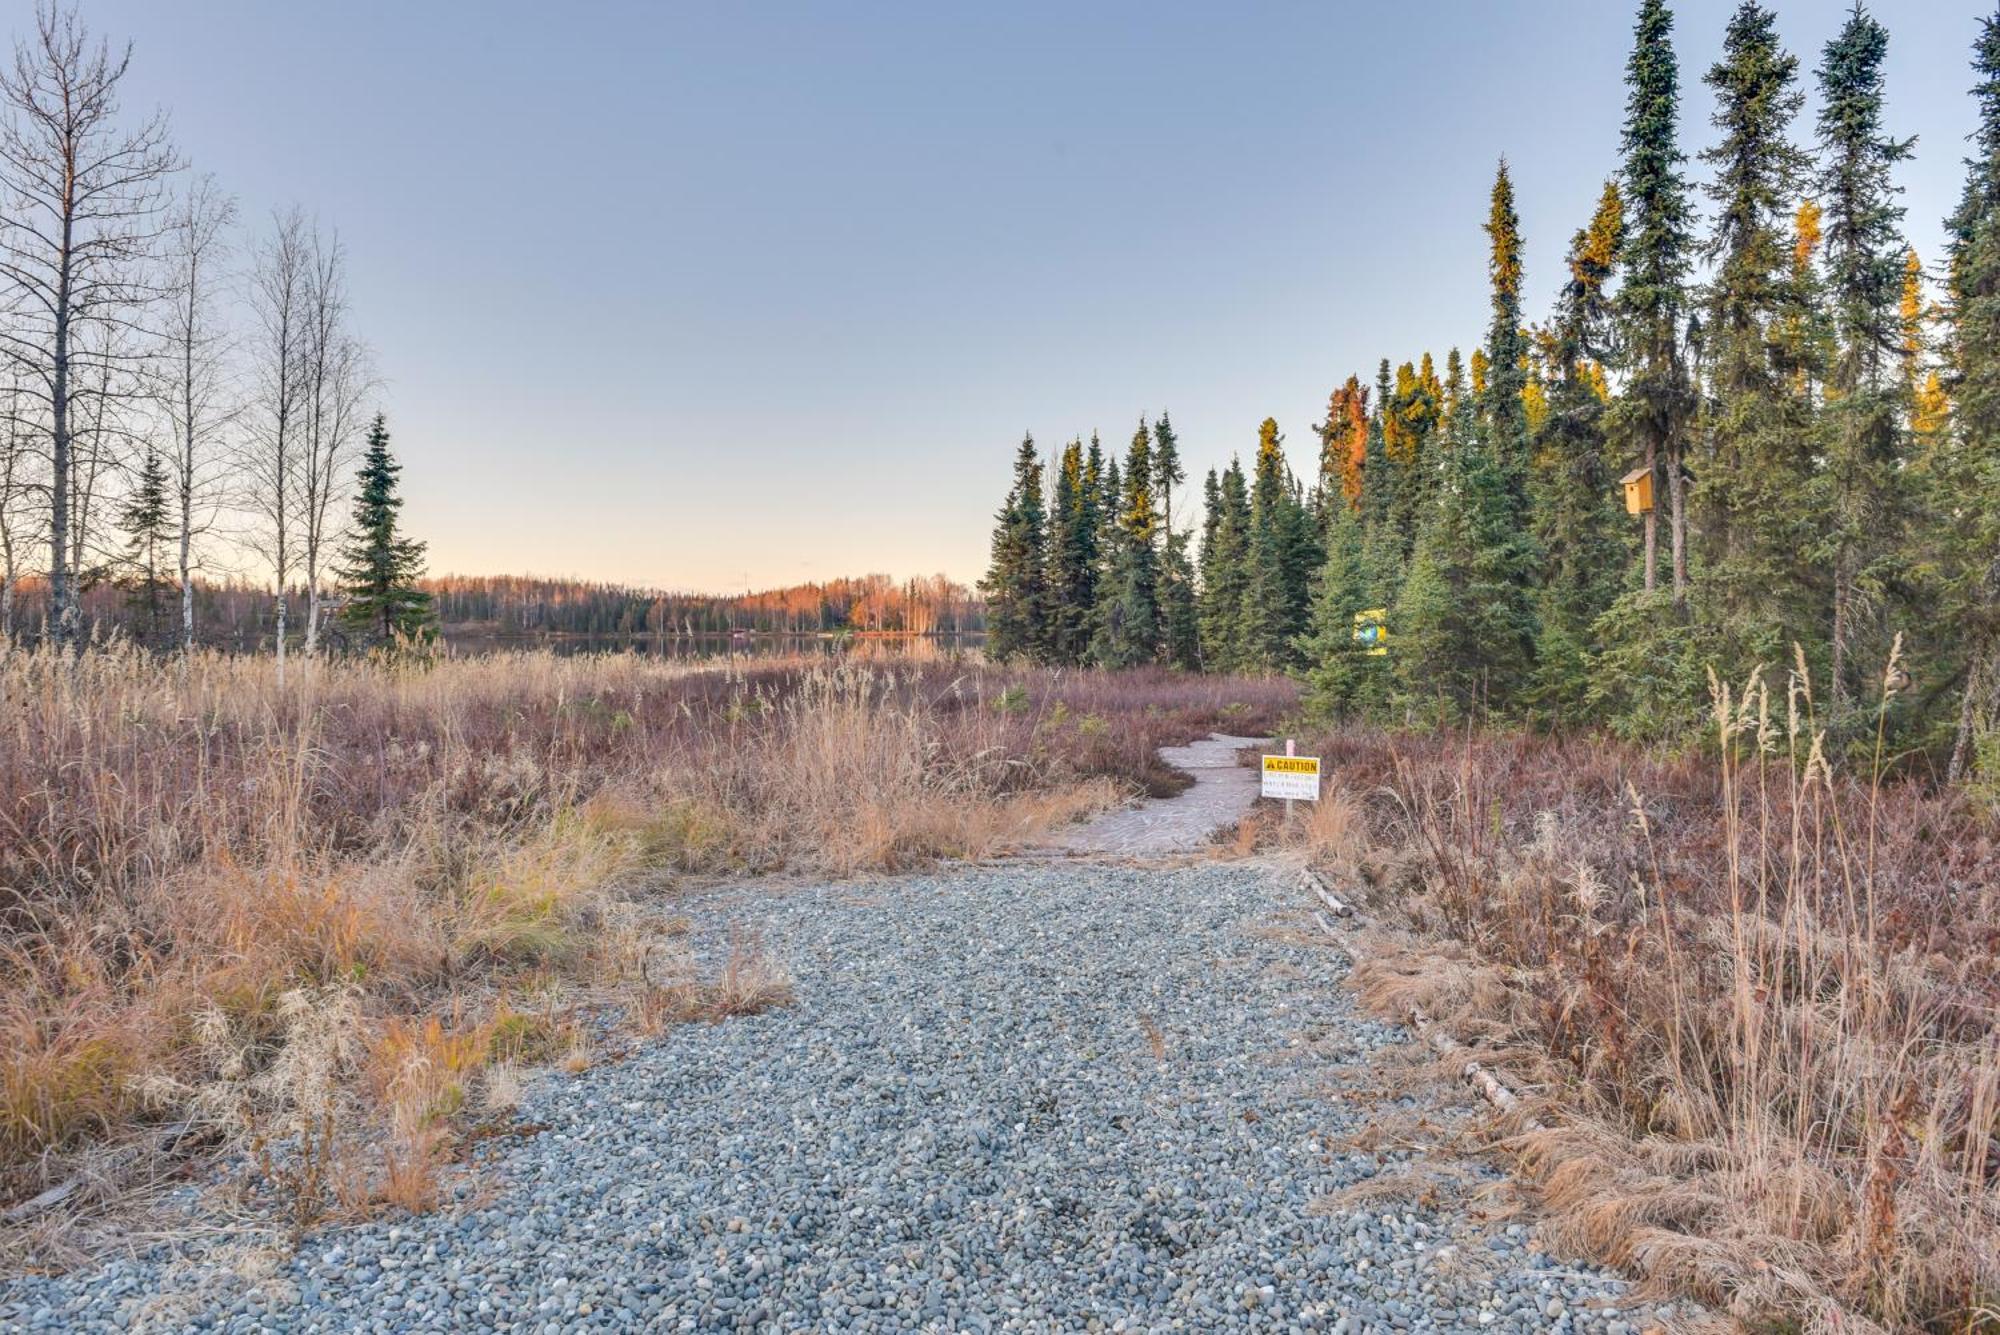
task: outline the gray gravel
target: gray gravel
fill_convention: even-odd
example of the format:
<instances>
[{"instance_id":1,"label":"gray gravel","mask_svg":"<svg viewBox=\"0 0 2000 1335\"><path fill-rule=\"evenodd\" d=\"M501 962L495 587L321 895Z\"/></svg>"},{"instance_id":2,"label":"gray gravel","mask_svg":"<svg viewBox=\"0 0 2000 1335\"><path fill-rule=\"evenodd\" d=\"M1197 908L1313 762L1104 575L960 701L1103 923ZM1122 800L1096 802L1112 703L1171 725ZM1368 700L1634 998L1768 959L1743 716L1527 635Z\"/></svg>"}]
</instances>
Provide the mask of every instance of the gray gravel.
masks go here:
<instances>
[{"instance_id":1,"label":"gray gravel","mask_svg":"<svg viewBox=\"0 0 2000 1335\"><path fill-rule=\"evenodd\" d=\"M797 1003L761 1016L678 1030L620 1062L537 1083L520 1114L548 1132L493 1146L483 1168L486 1196L434 1216L319 1232L294 1255L258 1267L222 1241L61 1277L0 1280L0 1330L780 1329L785 1330L1580 1330L1637 1333L1660 1314L1601 1307L1623 1288L1616 1279L1539 1254L1522 1228L1488 1229L1452 1212L1400 1206L1328 1212L1312 1202L1401 1162L1343 1146L1364 1114L1321 1093L1341 1068L1405 1037L1355 1013L1338 985L1339 956L1256 931L1293 892L1247 863L1150 870L1082 864L1015 865L875 883L720 895L692 907L713 950L729 918L755 927L796 976Z\"/></svg>"},{"instance_id":2,"label":"gray gravel","mask_svg":"<svg viewBox=\"0 0 2000 1335\"><path fill-rule=\"evenodd\" d=\"M1196 851L1209 844L1218 831L1236 824L1253 809L1260 790L1260 771L1238 764L1240 750L1272 745L1274 740L1212 733L1185 746L1164 747L1158 752L1162 760L1187 774L1192 786L1169 798L1138 801L1054 832L1039 841L1038 849L1054 853L1149 857Z\"/></svg>"}]
</instances>

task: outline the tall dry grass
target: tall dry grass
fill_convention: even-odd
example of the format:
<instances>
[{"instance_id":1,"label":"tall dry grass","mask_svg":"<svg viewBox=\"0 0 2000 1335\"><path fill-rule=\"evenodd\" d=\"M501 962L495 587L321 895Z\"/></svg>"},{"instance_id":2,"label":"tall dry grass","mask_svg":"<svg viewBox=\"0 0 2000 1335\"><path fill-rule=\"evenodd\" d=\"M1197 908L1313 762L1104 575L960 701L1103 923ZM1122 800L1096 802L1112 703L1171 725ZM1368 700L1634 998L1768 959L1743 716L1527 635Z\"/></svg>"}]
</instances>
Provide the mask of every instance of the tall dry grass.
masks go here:
<instances>
[{"instance_id":1,"label":"tall dry grass","mask_svg":"<svg viewBox=\"0 0 2000 1335\"><path fill-rule=\"evenodd\" d=\"M115 649L77 659L0 649L0 1209L97 1165L93 1188L107 1193L199 1145L245 1149L301 1224L329 1209L427 1204L468 1109L500 1103L519 1063L590 1060L569 1006L594 987L659 1016L720 1016L781 997L784 982L765 960L732 957L721 978L703 981L679 958L664 989L629 964L652 957L634 902L685 874L886 869L946 856L973 856L1141 789L1167 785L1152 750L1213 726L1257 726L1291 705L1290 688L1275 682L1218 683L1160 674L997 672L970 665L868 666L803 661L715 667L630 656L505 655L428 663L317 662L280 684L268 660L203 653L183 663Z\"/></svg>"},{"instance_id":2,"label":"tall dry grass","mask_svg":"<svg viewBox=\"0 0 2000 1335\"><path fill-rule=\"evenodd\" d=\"M1418 1002L1493 1048L1512 1051L1549 1127L1514 1142L1547 1200L1558 1239L1654 1278L1760 1327L1811 1331L1995 1329L2000 1305L2000 860L1994 815L1960 793L1884 777L1891 758L1879 755L1862 773L1842 772L1826 754L1803 665L1774 688L1760 672L1738 687L1715 682L1711 744L1702 755L1668 760L1595 739L1486 735L1423 738L1352 731L1320 742L1343 793L1314 842L1324 863L1364 886L1376 915L1402 927L1358 974L1365 993L1390 1010ZM1897 677L1891 664L1880 705L1893 709Z\"/></svg>"}]
</instances>

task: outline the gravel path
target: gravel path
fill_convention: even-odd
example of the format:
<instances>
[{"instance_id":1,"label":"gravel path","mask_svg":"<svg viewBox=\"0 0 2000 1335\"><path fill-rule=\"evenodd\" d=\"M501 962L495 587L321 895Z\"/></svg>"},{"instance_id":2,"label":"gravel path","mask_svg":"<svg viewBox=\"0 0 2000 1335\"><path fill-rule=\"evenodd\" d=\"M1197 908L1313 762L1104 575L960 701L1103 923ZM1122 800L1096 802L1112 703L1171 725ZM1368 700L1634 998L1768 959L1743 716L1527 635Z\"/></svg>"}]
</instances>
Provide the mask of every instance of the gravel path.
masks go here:
<instances>
[{"instance_id":1,"label":"gravel path","mask_svg":"<svg viewBox=\"0 0 2000 1335\"><path fill-rule=\"evenodd\" d=\"M1339 985L1340 956L1266 930L1272 912L1296 907L1294 892L1268 871L1246 862L1149 869L1077 863L1019 864L781 892L721 891L691 903L704 951L720 951L729 922L754 929L795 974L796 1004L752 1018L680 1029L617 1062L534 1085L520 1113L545 1132L486 1146L483 1195L433 1216L319 1232L294 1256L255 1266L220 1242L64 1277L0 1282L0 1329L407 1330L411 1329L906 1330L1640 1330L1655 1316L1589 1307L1620 1284L1534 1252L1521 1227L1487 1230L1446 1207L1315 1208L1315 1200L1403 1163L1346 1144L1368 1115L1330 1089L1368 1082L1343 1069L1403 1040L1401 1032L1357 1015Z\"/></svg>"},{"instance_id":2,"label":"gravel path","mask_svg":"<svg viewBox=\"0 0 2000 1335\"><path fill-rule=\"evenodd\" d=\"M1105 854L1134 857L1159 856L1196 851L1209 843L1217 831L1234 824L1250 811L1260 791L1259 771L1238 764L1238 752L1244 748L1271 745L1271 739L1212 734L1187 746L1160 748L1159 755L1165 762L1189 774L1194 784L1172 798L1139 802L1104 813L1090 821L1062 830L1039 846L1039 851L1060 854Z\"/></svg>"}]
</instances>

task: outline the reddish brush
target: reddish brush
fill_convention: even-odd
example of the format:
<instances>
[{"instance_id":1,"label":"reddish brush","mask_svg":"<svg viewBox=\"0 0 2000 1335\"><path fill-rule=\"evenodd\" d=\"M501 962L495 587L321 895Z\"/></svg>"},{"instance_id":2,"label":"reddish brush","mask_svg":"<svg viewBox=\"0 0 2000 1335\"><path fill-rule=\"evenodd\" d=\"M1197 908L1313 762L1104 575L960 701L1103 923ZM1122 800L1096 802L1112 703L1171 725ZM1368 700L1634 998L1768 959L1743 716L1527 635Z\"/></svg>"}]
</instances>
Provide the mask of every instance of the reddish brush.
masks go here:
<instances>
[{"instance_id":1,"label":"reddish brush","mask_svg":"<svg viewBox=\"0 0 2000 1335\"><path fill-rule=\"evenodd\" d=\"M1740 692L1716 687L1714 735L1702 754L1664 758L1601 739L1502 733L1416 736L1353 728L1312 741L1345 794L1366 812L1372 849L1347 854L1344 868L1368 881L1376 914L1418 928L1480 976L1475 989L1424 985L1459 975L1386 961L1360 975L1365 989L1400 1004L1412 1001L1547 1060L1524 1074L1550 1089L1552 1128L1521 1141L1553 1208L1556 1233L1752 1319L1782 1318L1812 1330L1864 1319L1892 1328L1975 1329L2000 1285L2000 855L1993 818L1961 792L1833 770L1814 731L1808 683L1795 678L1782 702L1756 677Z\"/></svg>"}]
</instances>

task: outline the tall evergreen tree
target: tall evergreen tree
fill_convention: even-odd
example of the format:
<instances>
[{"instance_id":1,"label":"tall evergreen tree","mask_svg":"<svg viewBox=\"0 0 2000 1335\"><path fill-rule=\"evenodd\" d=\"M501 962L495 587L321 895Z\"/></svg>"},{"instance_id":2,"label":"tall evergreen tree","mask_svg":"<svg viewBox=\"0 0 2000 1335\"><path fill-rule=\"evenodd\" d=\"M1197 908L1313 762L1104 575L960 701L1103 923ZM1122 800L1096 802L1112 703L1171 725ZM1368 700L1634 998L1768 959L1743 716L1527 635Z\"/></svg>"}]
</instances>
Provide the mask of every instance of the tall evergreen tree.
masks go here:
<instances>
[{"instance_id":1,"label":"tall evergreen tree","mask_svg":"<svg viewBox=\"0 0 2000 1335\"><path fill-rule=\"evenodd\" d=\"M1511 186L1503 163L1495 184L1488 225L1494 320L1489 334L1484 393L1478 393L1470 441L1456 443L1448 454L1438 502L1419 535L1389 625L1401 691L1411 709L1446 719L1508 707L1528 684L1534 661L1536 625L1532 602L1537 556L1528 528L1524 493L1528 446L1521 390L1525 380L1525 339L1519 327L1520 239L1513 218Z\"/></svg>"},{"instance_id":2,"label":"tall evergreen tree","mask_svg":"<svg viewBox=\"0 0 2000 1335\"><path fill-rule=\"evenodd\" d=\"M1364 561L1360 517L1343 499L1334 508L1325 531L1326 558L1317 576L1308 627L1299 644L1306 684L1305 705L1309 714L1326 719L1344 719L1383 701L1389 658L1356 639L1357 616L1378 607L1368 582Z\"/></svg>"},{"instance_id":3,"label":"tall evergreen tree","mask_svg":"<svg viewBox=\"0 0 2000 1335\"><path fill-rule=\"evenodd\" d=\"M1043 498L1042 466L1032 435L1025 435L1016 453L1013 483L996 520L988 574L980 585L987 604L987 654L997 661L1026 660L1035 662L1047 656L1048 590L1046 575L1046 517Z\"/></svg>"},{"instance_id":4,"label":"tall evergreen tree","mask_svg":"<svg viewBox=\"0 0 2000 1335\"><path fill-rule=\"evenodd\" d=\"M1541 639L1538 648L1536 700L1545 710L1568 711L1580 703L1587 685L1592 626L1616 597L1627 552L1606 437L1607 389L1601 360L1609 347L1610 305L1608 287L1624 232L1622 199L1615 181L1607 182L1589 225L1574 235L1568 258L1569 275L1547 338L1550 383L1547 412L1537 434L1533 493L1536 536L1545 561L1539 612Z\"/></svg>"},{"instance_id":5,"label":"tall evergreen tree","mask_svg":"<svg viewBox=\"0 0 2000 1335\"><path fill-rule=\"evenodd\" d=\"M1100 606L1093 657L1106 667L1129 667L1154 662L1160 650L1158 510L1154 500L1155 471L1151 451L1151 430L1142 417L1128 450L1110 560L1111 577Z\"/></svg>"},{"instance_id":6,"label":"tall evergreen tree","mask_svg":"<svg viewBox=\"0 0 2000 1335\"><path fill-rule=\"evenodd\" d=\"M1397 565L1406 564L1425 514L1437 490L1439 436L1445 411L1445 390L1436 373L1431 355L1427 351L1414 369L1406 362L1399 369L1390 419L1397 427L1393 441L1385 440L1385 452L1394 475L1394 493L1390 508L1397 539Z\"/></svg>"},{"instance_id":7,"label":"tall evergreen tree","mask_svg":"<svg viewBox=\"0 0 2000 1335\"><path fill-rule=\"evenodd\" d=\"M1844 26L1826 46L1818 73L1821 103L1818 126L1823 165L1819 181L1825 235L1827 279L1838 342L1828 381L1826 465L1819 475L1818 510L1827 518L1820 549L1833 569L1829 679L1836 705L1849 697L1852 649L1866 643L1872 658L1887 654L1880 619L1867 616L1888 597L1887 583L1901 574L1905 515L1899 343L1903 261L1906 252L1892 168L1910 155L1914 140L1896 140L1883 132L1884 78L1888 33L1857 1Z\"/></svg>"},{"instance_id":8,"label":"tall evergreen tree","mask_svg":"<svg viewBox=\"0 0 2000 1335\"><path fill-rule=\"evenodd\" d=\"M1154 427L1154 467L1160 498L1162 545L1160 572L1160 626L1163 656L1171 665L1192 671L1201 665L1194 570L1189 551L1189 534L1174 524L1171 504L1172 488L1186 480L1178 445L1168 414L1163 412Z\"/></svg>"},{"instance_id":9,"label":"tall evergreen tree","mask_svg":"<svg viewBox=\"0 0 2000 1335\"><path fill-rule=\"evenodd\" d=\"M1535 622L1524 588L1534 566L1533 546L1519 524L1509 482L1489 444L1482 442L1450 454L1439 502L1419 538L1390 620L1390 642L1400 693L1412 715L1445 722L1503 708L1527 685L1534 654Z\"/></svg>"},{"instance_id":10,"label":"tall evergreen tree","mask_svg":"<svg viewBox=\"0 0 2000 1335\"><path fill-rule=\"evenodd\" d=\"M1095 504L1098 523L1099 591L1099 612L1115 579L1120 539L1124 485L1115 455L1106 453L1103 458ZM1093 432L1093 449L1097 448L1097 434Z\"/></svg>"},{"instance_id":11,"label":"tall evergreen tree","mask_svg":"<svg viewBox=\"0 0 2000 1335\"><path fill-rule=\"evenodd\" d=\"M119 514L119 526L127 537L126 563L130 569L127 586L126 604L134 619L137 640L148 647L160 643L168 627L167 618L171 585L162 568L163 555L175 541L175 524L169 500L169 480L159 453L149 443L142 458L139 474Z\"/></svg>"},{"instance_id":12,"label":"tall evergreen tree","mask_svg":"<svg viewBox=\"0 0 2000 1335\"><path fill-rule=\"evenodd\" d=\"M1080 665L1088 656L1095 623L1098 570L1098 519L1092 481L1087 470L1081 440L1072 440L1064 449L1057 464L1049 535L1048 582L1048 658L1062 665Z\"/></svg>"},{"instance_id":13,"label":"tall evergreen tree","mask_svg":"<svg viewBox=\"0 0 2000 1335\"><path fill-rule=\"evenodd\" d=\"M1693 218L1678 140L1679 68L1672 42L1673 15L1663 0L1641 0L1626 76L1627 106L1622 142L1621 193L1627 222L1620 254L1625 274L1614 304L1628 372L1618 426L1635 444L1639 463L1653 475L1654 494L1668 499L1673 550L1672 577L1676 604L1685 603L1687 581L1685 488L1682 481L1686 429L1695 405L1680 342L1687 305ZM1643 588L1657 586L1657 506L1643 516Z\"/></svg>"},{"instance_id":14,"label":"tall evergreen tree","mask_svg":"<svg viewBox=\"0 0 2000 1335\"><path fill-rule=\"evenodd\" d=\"M1506 482L1521 519L1525 520L1526 480L1530 441L1523 396L1526 384L1528 349L1523 326L1521 295L1523 277L1519 223L1509 168L1503 158L1496 172L1486 230L1490 242L1489 267L1492 315L1486 346L1487 378L1483 409L1493 459Z\"/></svg>"},{"instance_id":15,"label":"tall evergreen tree","mask_svg":"<svg viewBox=\"0 0 2000 1335\"><path fill-rule=\"evenodd\" d=\"M1202 583L1197 602L1203 665L1213 671L1237 671L1250 664L1245 621L1251 577L1251 509L1246 481L1240 460L1234 458L1221 475L1216 489L1212 520L1205 525L1206 537L1201 555Z\"/></svg>"},{"instance_id":16,"label":"tall evergreen tree","mask_svg":"<svg viewBox=\"0 0 2000 1335\"><path fill-rule=\"evenodd\" d=\"M1390 460L1390 445L1397 406L1393 396L1390 364L1386 357L1379 360L1374 391L1375 411L1369 416L1357 506L1366 584L1379 602L1393 600L1404 573L1406 554L1395 520L1397 490Z\"/></svg>"},{"instance_id":17,"label":"tall evergreen tree","mask_svg":"<svg viewBox=\"0 0 2000 1335\"><path fill-rule=\"evenodd\" d=\"M384 644L406 643L425 637L432 629L434 617L431 596L416 586L424 571L425 543L404 537L400 525L399 465L391 455L385 417L377 413L367 435L351 523L351 536L341 551L341 563L336 575L347 597L340 614L343 624Z\"/></svg>"},{"instance_id":18,"label":"tall evergreen tree","mask_svg":"<svg viewBox=\"0 0 2000 1335\"><path fill-rule=\"evenodd\" d=\"M1249 567L1242 622L1243 662L1262 669L1280 669L1295 661L1297 637L1304 628L1311 580L1320 560L1312 539L1312 520L1285 463L1280 432L1274 419L1266 418L1260 427L1250 498Z\"/></svg>"},{"instance_id":19,"label":"tall evergreen tree","mask_svg":"<svg viewBox=\"0 0 2000 1335\"><path fill-rule=\"evenodd\" d=\"M1716 638L1720 662L1784 662L1794 639L1817 645L1813 578L1799 558L1811 550L1814 534L1806 496L1813 456L1811 403L1794 389L1792 369L1779 359L1779 332L1802 296L1791 279L1788 220L1808 163L1787 133L1803 99L1796 85L1798 61L1780 45L1771 11L1745 0L1728 24L1723 56L1705 77L1718 96L1714 120L1722 140L1702 155L1715 173L1708 189L1717 211L1707 253L1717 263L1706 299L1707 451L1701 470L1704 614Z\"/></svg>"},{"instance_id":20,"label":"tall evergreen tree","mask_svg":"<svg viewBox=\"0 0 2000 1335\"><path fill-rule=\"evenodd\" d=\"M1948 773L1954 781L1991 762L1982 743L2000 729L2000 12L1983 20L1971 62L1977 79L1972 90L1978 118L1962 201L1950 219L1949 354L1955 385L1955 412L1934 508L1955 539L1945 544L1946 598L1940 623L1957 626L1963 639L1962 682Z\"/></svg>"},{"instance_id":21,"label":"tall evergreen tree","mask_svg":"<svg viewBox=\"0 0 2000 1335\"><path fill-rule=\"evenodd\" d=\"M1212 467L1204 478L1203 495L1203 521L1198 559L1200 582L1205 587L1210 581L1211 562L1221 521L1219 475Z\"/></svg>"}]
</instances>

